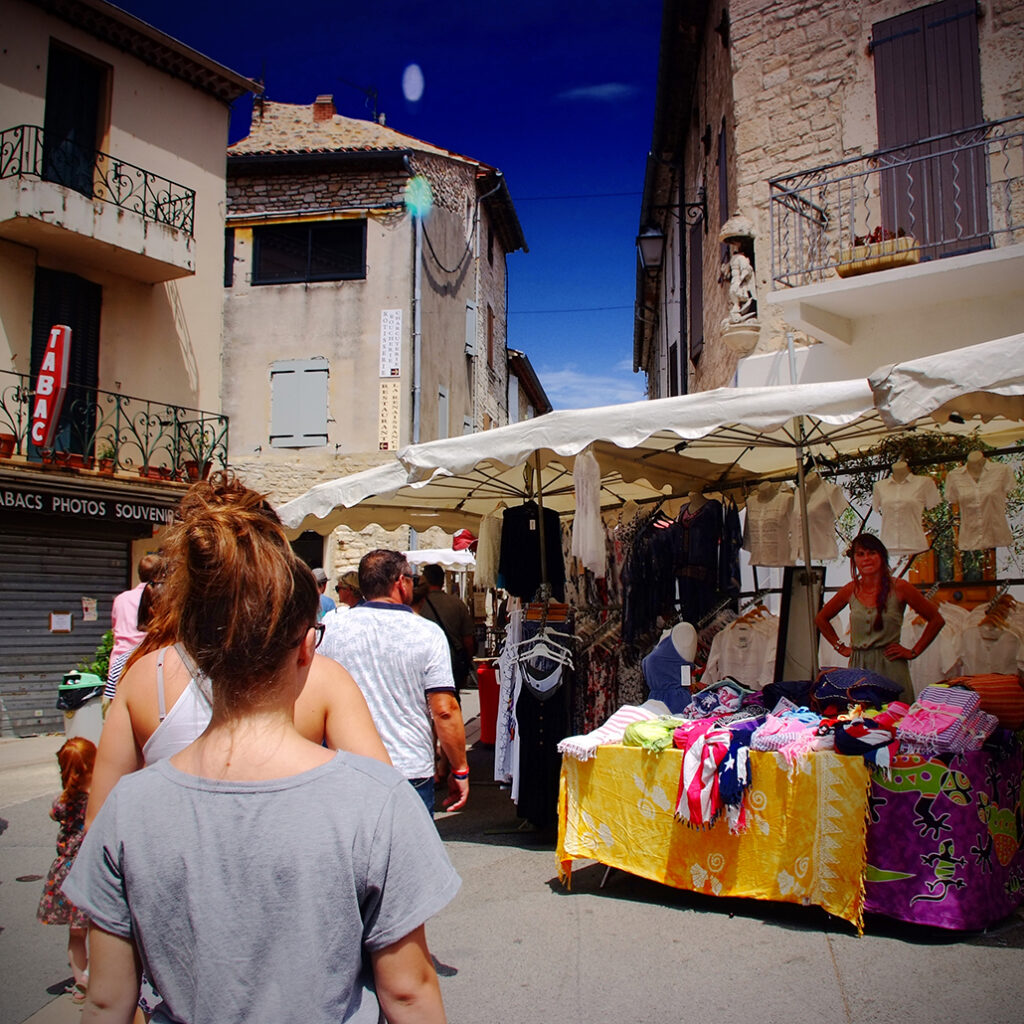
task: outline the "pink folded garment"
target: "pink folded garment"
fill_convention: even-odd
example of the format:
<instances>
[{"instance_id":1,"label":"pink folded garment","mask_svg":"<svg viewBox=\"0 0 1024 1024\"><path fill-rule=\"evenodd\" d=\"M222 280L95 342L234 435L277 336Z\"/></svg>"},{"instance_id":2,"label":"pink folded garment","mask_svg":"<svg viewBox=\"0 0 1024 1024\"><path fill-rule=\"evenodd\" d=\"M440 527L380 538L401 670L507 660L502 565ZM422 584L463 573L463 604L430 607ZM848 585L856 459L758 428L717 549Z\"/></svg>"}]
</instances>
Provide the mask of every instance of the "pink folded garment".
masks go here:
<instances>
[{"instance_id":1,"label":"pink folded garment","mask_svg":"<svg viewBox=\"0 0 1024 1024\"><path fill-rule=\"evenodd\" d=\"M659 716L654 711L640 706L624 705L611 715L603 725L588 733L564 738L557 745L558 752L584 762L594 757L599 746L620 743L627 727L634 722L653 720Z\"/></svg>"},{"instance_id":2,"label":"pink folded garment","mask_svg":"<svg viewBox=\"0 0 1024 1024\"><path fill-rule=\"evenodd\" d=\"M897 736L903 749L926 753L954 752L964 749L966 722L980 709L978 695L970 690L933 685L925 688L897 726Z\"/></svg>"}]
</instances>

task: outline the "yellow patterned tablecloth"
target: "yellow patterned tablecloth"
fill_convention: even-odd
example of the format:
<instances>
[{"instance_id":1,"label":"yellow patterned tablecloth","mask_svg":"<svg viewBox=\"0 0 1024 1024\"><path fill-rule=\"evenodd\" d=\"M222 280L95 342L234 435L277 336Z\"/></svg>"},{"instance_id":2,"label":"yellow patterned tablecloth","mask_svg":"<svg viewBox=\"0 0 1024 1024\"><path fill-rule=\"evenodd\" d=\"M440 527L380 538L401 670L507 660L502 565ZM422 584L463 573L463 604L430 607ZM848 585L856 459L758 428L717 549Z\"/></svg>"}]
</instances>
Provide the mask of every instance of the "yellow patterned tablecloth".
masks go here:
<instances>
[{"instance_id":1,"label":"yellow patterned tablecloth","mask_svg":"<svg viewBox=\"0 0 1024 1024\"><path fill-rule=\"evenodd\" d=\"M803 758L792 771L780 754L750 751L752 785L746 795L748 828L742 835L731 835L723 815L713 827L697 830L673 819L683 752L671 749L656 755L637 747L600 746L594 759L585 762L563 757L559 804L558 856L563 880L569 879L573 859L591 859L670 886L708 894L814 904L862 929L869 773L863 759L819 751Z\"/></svg>"}]
</instances>

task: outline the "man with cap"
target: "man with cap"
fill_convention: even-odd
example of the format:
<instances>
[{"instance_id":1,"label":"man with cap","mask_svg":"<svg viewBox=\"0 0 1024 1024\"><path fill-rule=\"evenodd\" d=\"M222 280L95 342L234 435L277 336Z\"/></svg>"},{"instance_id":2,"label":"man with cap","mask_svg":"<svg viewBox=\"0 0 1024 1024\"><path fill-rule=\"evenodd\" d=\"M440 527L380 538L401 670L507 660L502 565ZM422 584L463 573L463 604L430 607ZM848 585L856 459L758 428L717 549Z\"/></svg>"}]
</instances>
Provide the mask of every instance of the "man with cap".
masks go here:
<instances>
[{"instance_id":1,"label":"man with cap","mask_svg":"<svg viewBox=\"0 0 1024 1024\"><path fill-rule=\"evenodd\" d=\"M354 607L361 603L363 599L359 584L358 574L355 570L346 572L339 577L336 588L336 592L341 606Z\"/></svg>"},{"instance_id":2,"label":"man with cap","mask_svg":"<svg viewBox=\"0 0 1024 1024\"><path fill-rule=\"evenodd\" d=\"M313 575L317 585L319 593L319 602L318 621L322 619L326 613L333 611L336 607L334 600L327 596L325 592L328 578L324 568L318 567L312 570Z\"/></svg>"}]
</instances>

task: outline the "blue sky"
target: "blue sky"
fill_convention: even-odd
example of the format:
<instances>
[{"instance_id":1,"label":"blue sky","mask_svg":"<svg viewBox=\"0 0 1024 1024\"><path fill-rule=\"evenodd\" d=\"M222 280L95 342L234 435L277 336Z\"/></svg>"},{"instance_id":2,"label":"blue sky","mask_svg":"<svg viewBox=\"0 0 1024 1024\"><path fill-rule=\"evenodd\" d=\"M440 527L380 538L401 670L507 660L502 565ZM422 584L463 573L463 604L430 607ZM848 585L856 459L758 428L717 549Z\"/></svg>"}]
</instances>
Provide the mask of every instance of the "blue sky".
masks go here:
<instances>
[{"instance_id":1,"label":"blue sky","mask_svg":"<svg viewBox=\"0 0 1024 1024\"><path fill-rule=\"evenodd\" d=\"M504 171L531 252L510 256L509 346L526 351L556 408L593 406L643 398L644 375L632 373L632 350L635 250L643 175L653 119L661 11L661 0L519 0L515 4L378 2L373 4L303 0L287 3L192 0L120 0L119 6L244 75L265 80L269 100L310 104L318 93L333 93L340 114L372 118L365 96L350 84L376 88L388 126L495 166ZM402 74L411 63L422 68L425 91L417 103L403 97ZM241 100L232 120L232 141L247 133L249 109Z\"/></svg>"}]
</instances>

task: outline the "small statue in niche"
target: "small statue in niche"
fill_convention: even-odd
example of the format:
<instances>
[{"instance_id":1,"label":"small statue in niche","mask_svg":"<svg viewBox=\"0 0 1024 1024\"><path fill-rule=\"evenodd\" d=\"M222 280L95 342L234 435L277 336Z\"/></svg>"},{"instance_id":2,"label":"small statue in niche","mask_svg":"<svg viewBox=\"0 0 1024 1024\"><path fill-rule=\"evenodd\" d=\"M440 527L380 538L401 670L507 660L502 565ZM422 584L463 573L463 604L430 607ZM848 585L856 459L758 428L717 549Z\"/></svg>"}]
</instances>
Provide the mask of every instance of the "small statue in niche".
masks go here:
<instances>
[{"instance_id":1,"label":"small statue in niche","mask_svg":"<svg viewBox=\"0 0 1024 1024\"><path fill-rule=\"evenodd\" d=\"M730 310L728 315L723 321L723 327L755 320L757 316L756 286L753 262L753 241L755 233L751 222L745 217L734 215L723 226L719 235L720 240L728 249L728 259L722 264L719 278L721 282L729 281Z\"/></svg>"},{"instance_id":2,"label":"small statue in niche","mask_svg":"<svg viewBox=\"0 0 1024 1024\"><path fill-rule=\"evenodd\" d=\"M757 304L753 241L755 234L752 222L743 216L734 215L723 225L718 238L727 247L728 257L721 267L719 281L729 283L729 313L722 321L722 337L727 346L739 355L744 356L753 351L759 341L761 326L757 318Z\"/></svg>"}]
</instances>

